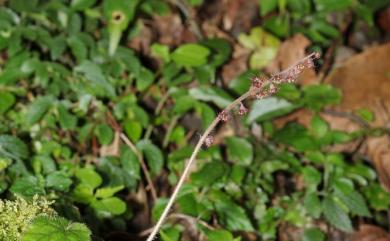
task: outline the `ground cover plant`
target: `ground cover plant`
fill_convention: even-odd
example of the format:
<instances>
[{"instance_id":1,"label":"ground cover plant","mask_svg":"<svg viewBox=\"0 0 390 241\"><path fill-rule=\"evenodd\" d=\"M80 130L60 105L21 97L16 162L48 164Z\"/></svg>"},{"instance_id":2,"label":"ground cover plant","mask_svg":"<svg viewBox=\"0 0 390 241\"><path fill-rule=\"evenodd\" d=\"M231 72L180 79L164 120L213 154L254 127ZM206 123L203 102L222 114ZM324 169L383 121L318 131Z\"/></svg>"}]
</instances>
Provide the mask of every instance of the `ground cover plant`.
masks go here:
<instances>
[{"instance_id":1,"label":"ground cover plant","mask_svg":"<svg viewBox=\"0 0 390 241\"><path fill-rule=\"evenodd\" d=\"M192 240L228 241L249 240L296 240L303 241L342 240L388 240L390 190L388 107L390 96L386 91L390 79L389 46L389 2L384 0L367 1L361 0L244 0L214 1L190 0L70 0L0 0L0 240L9 241L59 240L74 241L101 240L161 240L165 241ZM368 84L376 80L374 88Z\"/></svg>"}]
</instances>

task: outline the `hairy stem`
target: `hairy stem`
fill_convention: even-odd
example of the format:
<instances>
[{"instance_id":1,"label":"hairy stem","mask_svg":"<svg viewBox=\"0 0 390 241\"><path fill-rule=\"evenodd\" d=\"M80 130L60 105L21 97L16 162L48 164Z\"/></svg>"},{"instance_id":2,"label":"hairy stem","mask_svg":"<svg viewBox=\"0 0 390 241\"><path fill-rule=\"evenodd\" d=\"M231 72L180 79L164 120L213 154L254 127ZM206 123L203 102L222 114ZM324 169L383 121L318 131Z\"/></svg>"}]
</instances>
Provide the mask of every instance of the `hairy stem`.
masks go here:
<instances>
[{"instance_id":1,"label":"hairy stem","mask_svg":"<svg viewBox=\"0 0 390 241\"><path fill-rule=\"evenodd\" d=\"M220 114L224 113L224 115L219 115L215 118L200 138L190 158L186 164L183 172L163 212L148 238L147 241L153 241L157 233L160 229L175 201L181 188L190 172L192 164L194 163L195 159L206 139L220 121L227 121L223 116L227 117L225 114L229 113L238 106L243 104L241 103L249 97L254 96L261 98L263 98L275 92L271 88L274 84L278 84L286 82L290 82L294 80L304 68L308 68L313 67L312 60L318 58L320 54L312 53L299 61L294 65L279 73L266 80L261 80L257 77L254 78L255 84L253 82L250 89L241 96L228 105ZM260 87L258 81L262 82ZM268 90L264 92L264 88Z\"/></svg>"}]
</instances>

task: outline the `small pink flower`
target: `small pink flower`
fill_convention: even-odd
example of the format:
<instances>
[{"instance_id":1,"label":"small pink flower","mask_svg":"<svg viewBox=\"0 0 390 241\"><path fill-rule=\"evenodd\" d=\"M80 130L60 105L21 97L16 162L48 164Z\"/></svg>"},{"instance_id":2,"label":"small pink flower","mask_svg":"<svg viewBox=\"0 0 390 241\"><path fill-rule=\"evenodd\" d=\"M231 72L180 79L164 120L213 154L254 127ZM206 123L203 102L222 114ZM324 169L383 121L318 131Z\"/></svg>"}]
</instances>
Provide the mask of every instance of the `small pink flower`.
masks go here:
<instances>
[{"instance_id":1,"label":"small pink flower","mask_svg":"<svg viewBox=\"0 0 390 241\"><path fill-rule=\"evenodd\" d=\"M275 84L271 83L269 86L269 93L272 94L276 93L277 91L277 86L276 88Z\"/></svg>"},{"instance_id":2,"label":"small pink flower","mask_svg":"<svg viewBox=\"0 0 390 241\"><path fill-rule=\"evenodd\" d=\"M230 113L225 110L224 110L218 114L218 118L222 121L226 122L227 121L230 119Z\"/></svg>"},{"instance_id":3,"label":"small pink flower","mask_svg":"<svg viewBox=\"0 0 390 241\"><path fill-rule=\"evenodd\" d=\"M213 143L214 141L214 137L212 135L208 135L205 140L205 143L206 147L210 147Z\"/></svg>"},{"instance_id":4,"label":"small pink flower","mask_svg":"<svg viewBox=\"0 0 390 241\"><path fill-rule=\"evenodd\" d=\"M242 103L241 101L240 106L238 110L238 114L242 116L243 115L245 115L248 111L248 110Z\"/></svg>"},{"instance_id":5,"label":"small pink flower","mask_svg":"<svg viewBox=\"0 0 390 241\"><path fill-rule=\"evenodd\" d=\"M263 77L259 77L257 76L252 79L252 84L253 88L260 89L262 88L265 82L265 78Z\"/></svg>"}]
</instances>

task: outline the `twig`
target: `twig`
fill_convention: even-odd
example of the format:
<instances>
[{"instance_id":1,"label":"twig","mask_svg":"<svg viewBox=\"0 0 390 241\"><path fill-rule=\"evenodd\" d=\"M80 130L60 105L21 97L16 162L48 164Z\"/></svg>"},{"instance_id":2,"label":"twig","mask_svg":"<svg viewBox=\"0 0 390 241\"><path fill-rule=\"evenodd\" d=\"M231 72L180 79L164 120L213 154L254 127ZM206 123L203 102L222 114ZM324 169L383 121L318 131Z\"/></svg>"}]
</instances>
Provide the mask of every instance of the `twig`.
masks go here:
<instances>
[{"instance_id":1,"label":"twig","mask_svg":"<svg viewBox=\"0 0 390 241\"><path fill-rule=\"evenodd\" d=\"M277 91L277 85L287 82L293 82L304 69L314 67L313 60L319 57L319 53L312 53L287 69L267 79L263 78L255 77L252 80L252 85L248 91L228 105L212 122L208 128L205 131L198 142L190 158L186 164L183 172L166 206L157 223L154 227L152 232L146 241L153 241L157 233L160 229L168 214L181 188L189 173L197 155L205 141L209 139L209 135L219 122L229 120L231 111L239 106L238 112L240 113L242 102L249 97L255 97L261 99ZM211 144L206 141L206 145L208 146Z\"/></svg>"},{"instance_id":2,"label":"twig","mask_svg":"<svg viewBox=\"0 0 390 241\"><path fill-rule=\"evenodd\" d=\"M134 144L130 141L124 133L121 133L120 135L121 139L125 142L126 145L130 147L130 148L134 153L139 161L142 169L145 175L147 181L150 188L154 203L157 199L157 193L152 180L150 174L146 165L143 159L142 153L138 150Z\"/></svg>"}]
</instances>

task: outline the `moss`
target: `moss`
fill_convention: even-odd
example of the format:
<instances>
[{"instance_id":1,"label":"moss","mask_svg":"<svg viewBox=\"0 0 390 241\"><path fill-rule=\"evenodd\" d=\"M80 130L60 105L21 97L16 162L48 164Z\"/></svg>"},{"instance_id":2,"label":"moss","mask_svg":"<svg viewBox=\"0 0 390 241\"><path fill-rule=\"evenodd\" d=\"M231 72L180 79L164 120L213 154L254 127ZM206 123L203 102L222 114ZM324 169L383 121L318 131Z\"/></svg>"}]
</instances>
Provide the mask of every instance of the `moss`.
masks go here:
<instances>
[{"instance_id":1,"label":"moss","mask_svg":"<svg viewBox=\"0 0 390 241\"><path fill-rule=\"evenodd\" d=\"M22 234L29 224L36 216L41 215L53 216L57 214L55 212L51 207L52 202L48 201L43 198L38 196L34 196L32 200L27 200L17 197L14 201L6 200L0 200L0 241L16 241L20 240Z\"/></svg>"}]
</instances>

